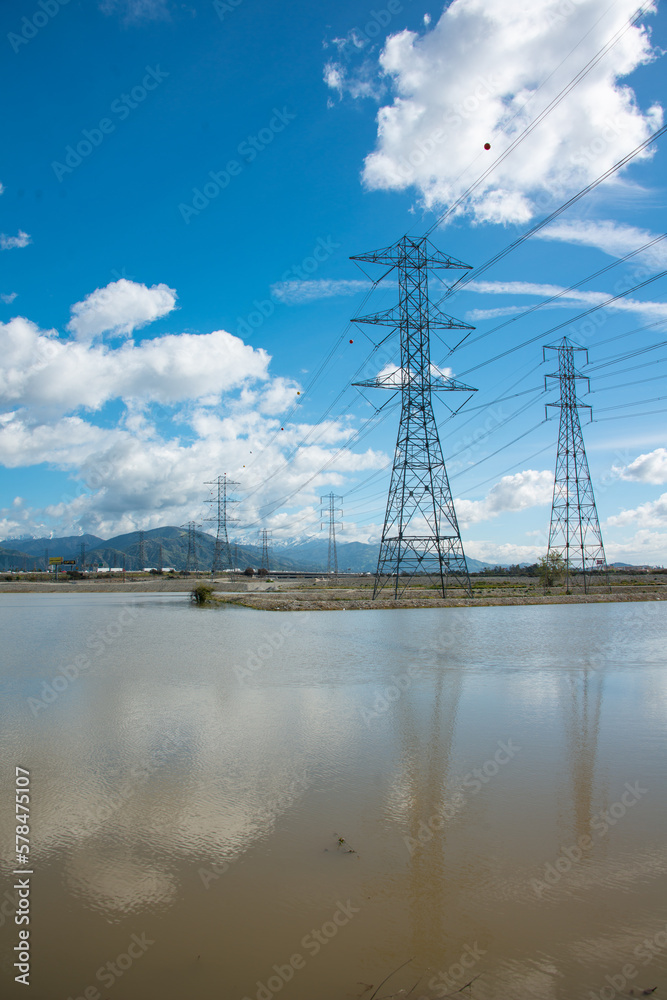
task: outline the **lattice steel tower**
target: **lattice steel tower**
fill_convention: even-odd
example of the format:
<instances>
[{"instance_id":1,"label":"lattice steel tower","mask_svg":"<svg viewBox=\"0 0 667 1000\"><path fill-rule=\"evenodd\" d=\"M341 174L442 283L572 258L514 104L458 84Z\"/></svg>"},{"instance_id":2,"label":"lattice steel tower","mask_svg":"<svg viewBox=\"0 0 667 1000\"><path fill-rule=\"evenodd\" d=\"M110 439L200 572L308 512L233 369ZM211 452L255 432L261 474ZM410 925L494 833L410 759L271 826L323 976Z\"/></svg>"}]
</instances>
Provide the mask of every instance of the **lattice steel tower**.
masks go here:
<instances>
[{"instance_id":1,"label":"lattice steel tower","mask_svg":"<svg viewBox=\"0 0 667 1000\"><path fill-rule=\"evenodd\" d=\"M138 556L139 570L144 570L146 561L145 554L145 535L144 530L139 530L138 552Z\"/></svg>"},{"instance_id":2,"label":"lattice steel tower","mask_svg":"<svg viewBox=\"0 0 667 1000\"><path fill-rule=\"evenodd\" d=\"M262 548L261 563L260 567L269 571L269 552L270 530L264 529L260 529L260 537Z\"/></svg>"},{"instance_id":3,"label":"lattice steel tower","mask_svg":"<svg viewBox=\"0 0 667 1000\"><path fill-rule=\"evenodd\" d=\"M320 526L321 529L328 525L329 533L328 560L328 566L327 573L337 578L338 574L338 569L336 543L336 524L341 525L337 520L337 515L342 516L342 508L335 505L342 502L343 498L332 493L320 497L320 502L322 506L321 515L322 522Z\"/></svg>"},{"instance_id":4,"label":"lattice steel tower","mask_svg":"<svg viewBox=\"0 0 667 1000\"><path fill-rule=\"evenodd\" d=\"M470 392L477 391L438 371L430 362L430 329L451 329L468 330L472 327L441 312L428 298L428 269L470 269L467 265L438 251L425 237L415 239L405 236L395 244L379 251L355 256L350 259L386 265L398 271L399 305L382 312L356 318L354 322L388 326L400 329L400 369L354 385L401 390L402 408L375 582L373 599L389 581L396 597L404 591L416 573L426 573L437 583L444 597L450 575L470 596L471 590L467 566L432 405L432 392L459 390Z\"/></svg>"},{"instance_id":5,"label":"lattice steel tower","mask_svg":"<svg viewBox=\"0 0 667 1000\"><path fill-rule=\"evenodd\" d=\"M190 521L184 524L179 527L188 531L188 548L186 564L186 571L198 571L198 560L196 546L196 529L202 526L194 521Z\"/></svg>"},{"instance_id":6,"label":"lattice steel tower","mask_svg":"<svg viewBox=\"0 0 667 1000\"><path fill-rule=\"evenodd\" d=\"M212 516L204 519L206 521L212 521L217 523L216 543L211 569L212 574L223 569L233 569L227 529L227 523L237 520L227 513L227 504L238 503L239 501L228 496L227 491L228 487L236 487L241 485L234 481L228 480L226 473L205 484L217 487L212 498L204 501L214 506Z\"/></svg>"},{"instance_id":7,"label":"lattice steel tower","mask_svg":"<svg viewBox=\"0 0 667 1000\"><path fill-rule=\"evenodd\" d=\"M560 408L560 421L548 550L548 554L558 553L564 561L566 590L570 589L571 580L582 580L584 592L588 590L592 570L602 571L608 584L608 576L604 548L581 428L578 409L591 407L581 403L576 394L576 379L585 379L590 384L588 378L577 371L574 362L574 351L584 351L588 362L587 349L575 347L565 337L560 344L543 348L543 355L546 359L546 349L558 351L559 371L545 376L545 387L548 379L560 379L560 401L546 405Z\"/></svg>"}]
</instances>

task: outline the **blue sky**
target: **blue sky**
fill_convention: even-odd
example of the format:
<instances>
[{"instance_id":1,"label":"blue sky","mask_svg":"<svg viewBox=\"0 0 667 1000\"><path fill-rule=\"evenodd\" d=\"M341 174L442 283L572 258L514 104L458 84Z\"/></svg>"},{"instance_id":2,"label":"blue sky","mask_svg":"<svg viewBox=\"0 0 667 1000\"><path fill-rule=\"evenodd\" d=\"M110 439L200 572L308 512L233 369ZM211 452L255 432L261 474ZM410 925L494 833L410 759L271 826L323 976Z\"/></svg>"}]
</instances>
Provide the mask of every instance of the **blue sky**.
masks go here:
<instances>
[{"instance_id":1,"label":"blue sky","mask_svg":"<svg viewBox=\"0 0 667 1000\"><path fill-rule=\"evenodd\" d=\"M0 537L88 532L102 536L202 517L209 481L224 471L240 483L238 537L254 542L259 528L272 528L276 541L317 534L319 495L332 491L344 497L344 539L376 542L381 526L398 419L396 407L371 420L381 391L360 394L348 383L397 364L396 342L369 358L378 329L347 329L350 316L391 305L397 292L392 277L362 307L369 284L348 256L391 244L407 230L418 236L451 209L431 238L436 246L476 268L630 152L663 124L665 17L650 3L634 25L635 5L625 0L535 0L457 0L446 7L410 2L269 5L258 0L177 3L170 0L38 1L1 7L6 138L0 166L0 465ZM532 560L546 549L557 432L556 416L544 424L544 379L554 362L542 363L542 346L567 335L588 349L594 423L583 427L609 560L667 564L667 452L664 393L666 304L662 277L625 296L624 292L667 269L667 239L590 281L586 279L665 231L664 140L658 142L449 300L447 310L477 326L468 344L450 355L436 340L433 359L479 390L455 418L435 403L467 555L491 561ZM495 327L578 282L578 289L494 332ZM624 296L584 321L574 317L618 293Z\"/></svg>"}]
</instances>

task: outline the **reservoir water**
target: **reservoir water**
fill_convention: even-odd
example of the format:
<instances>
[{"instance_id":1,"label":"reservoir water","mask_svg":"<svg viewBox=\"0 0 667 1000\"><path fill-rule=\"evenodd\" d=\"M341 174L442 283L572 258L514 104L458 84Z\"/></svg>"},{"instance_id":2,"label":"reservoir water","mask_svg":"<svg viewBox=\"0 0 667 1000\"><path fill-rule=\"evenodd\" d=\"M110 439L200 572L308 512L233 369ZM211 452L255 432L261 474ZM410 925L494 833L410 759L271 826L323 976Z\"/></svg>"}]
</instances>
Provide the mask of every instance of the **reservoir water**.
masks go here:
<instances>
[{"instance_id":1,"label":"reservoir water","mask_svg":"<svg viewBox=\"0 0 667 1000\"><path fill-rule=\"evenodd\" d=\"M656 1000L667 994L667 607L661 603L606 604L277 614L234 607L196 608L184 596L46 595L1 596L0 995L35 1000L272 1000L340 1000L376 996L436 997L454 994L478 1000L609 999L657 987ZM30 780L29 989L14 979L18 940L14 809L17 766Z\"/></svg>"}]
</instances>

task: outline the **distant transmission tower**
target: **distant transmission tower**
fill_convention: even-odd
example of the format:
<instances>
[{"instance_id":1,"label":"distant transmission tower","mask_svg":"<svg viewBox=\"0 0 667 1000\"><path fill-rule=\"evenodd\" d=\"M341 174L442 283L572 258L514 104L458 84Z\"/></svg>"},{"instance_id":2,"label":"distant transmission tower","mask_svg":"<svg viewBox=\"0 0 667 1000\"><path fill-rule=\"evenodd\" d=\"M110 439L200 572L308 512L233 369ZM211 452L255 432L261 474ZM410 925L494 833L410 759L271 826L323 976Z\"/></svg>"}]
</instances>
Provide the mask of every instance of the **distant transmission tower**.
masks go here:
<instances>
[{"instance_id":1,"label":"distant transmission tower","mask_svg":"<svg viewBox=\"0 0 667 1000\"><path fill-rule=\"evenodd\" d=\"M158 572L162 572L163 566L163 545L161 541L158 544L158 563L157 567Z\"/></svg>"},{"instance_id":2,"label":"distant transmission tower","mask_svg":"<svg viewBox=\"0 0 667 1000\"><path fill-rule=\"evenodd\" d=\"M139 551L138 555L139 565L139 570L143 570L145 567L146 558L145 560L145 534L143 530L139 530Z\"/></svg>"},{"instance_id":3,"label":"distant transmission tower","mask_svg":"<svg viewBox=\"0 0 667 1000\"><path fill-rule=\"evenodd\" d=\"M575 347L565 337L559 345L544 348L543 355L546 359L546 348L558 351L559 371L544 378L560 379L560 402L546 405L560 408L560 421L548 550L548 554L556 553L562 557L564 564L566 590L570 589L571 578L580 571L584 592L587 592L592 570L602 571L608 584L608 574L603 543L580 423L578 408L592 409L578 400L576 392L576 379L589 379L577 371L574 364L574 351L584 351L588 363L587 349Z\"/></svg>"},{"instance_id":4,"label":"distant transmission tower","mask_svg":"<svg viewBox=\"0 0 667 1000\"><path fill-rule=\"evenodd\" d=\"M260 538L262 547L261 564L260 568L263 568L269 571L269 544L271 531L264 529L260 529Z\"/></svg>"},{"instance_id":5,"label":"distant transmission tower","mask_svg":"<svg viewBox=\"0 0 667 1000\"><path fill-rule=\"evenodd\" d=\"M180 527L188 531L188 547L186 565L186 571L198 571L198 560L196 546L196 529L202 526L194 521L190 521Z\"/></svg>"},{"instance_id":6,"label":"distant transmission tower","mask_svg":"<svg viewBox=\"0 0 667 1000\"><path fill-rule=\"evenodd\" d=\"M236 520L227 513L227 504L240 502L227 496L227 488L241 485L234 481L228 480L226 473L205 484L217 487L213 497L205 501L213 506L212 515L204 520L217 522L217 529L215 549L211 568L211 572L215 573L225 569L232 569L231 553L227 529L227 524Z\"/></svg>"},{"instance_id":7,"label":"distant transmission tower","mask_svg":"<svg viewBox=\"0 0 667 1000\"><path fill-rule=\"evenodd\" d=\"M86 565L86 544L83 540L81 544L80 560L81 568L81 572L85 573Z\"/></svg>"},{"instance_id":8,"label":"distant transmission tower","mask_svg":"<svg viewBox=\"0 0 667 1000\"><path fill-rule=\"evenodd\" d=\"M401 390L402 408L373 595L374 599L386 584L390 583L396 599L417 573L424 573L437 583L444 598L450 576L471 596L470 580L432 405L432 392L459 390L469 392L477 391L438 371L430 362L430 329L450 329L471 330L470 326L441 312L428 298L428 269L470 269L467 265L438 251L425 237L415 239L405 236L395 244L379 251L355 256L350 259L385 265L398 270L399 305L379 313L357 318L353 322L395 327L400 330L400 369L354 385Z\"/></svg>"},{"instance_id":9,"label":"distant transmission tower","mask_svg":"<svg viewBox=\"0 0 667 1000\"><path fill-rule=\"evenodd\" d=\"M337 578L338 574L338 569L336 543L336 525L341 523L337 521L337 515L342 516L342 508L335 507L337 502L342 503L343 498L332 493L325 496L321 496L320 501L322 506L321 517L322 518L321 529L328 525L329 533L328 562L327 572Z\"/></svg>"}]
</instances>

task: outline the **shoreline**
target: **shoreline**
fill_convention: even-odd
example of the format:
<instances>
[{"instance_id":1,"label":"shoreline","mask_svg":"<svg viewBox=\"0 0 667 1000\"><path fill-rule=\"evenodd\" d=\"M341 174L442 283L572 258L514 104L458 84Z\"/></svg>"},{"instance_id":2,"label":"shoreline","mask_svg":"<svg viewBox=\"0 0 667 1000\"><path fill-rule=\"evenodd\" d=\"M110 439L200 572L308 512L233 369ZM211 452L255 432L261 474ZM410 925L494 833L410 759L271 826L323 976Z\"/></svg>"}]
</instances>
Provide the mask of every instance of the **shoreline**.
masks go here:
<instances>
[{"instance_id":1,"label":"shoreline","mask_svg":"<svg viewBox=\"0 0 667 1000\"><path fill-rule=\"evenodd\" d=\"M462 607L478 608L485 607L572 604L658 602L663 600L662 596L643 594L590 594L516 596L429 598L410 597L396 600L379 598L374 601L368 598L339 598L331 600L310 597L295 600L293 595L276 599L263 595L252 598L248 595L227 597L215 594L207 606L222 605L232 605L245 607L253 610L279 612L418 609Z\"/></svg>"},{"instance_id":2,"label":"shoreline","mask_svg":"<svg viewBox=\"0 0 667 1000\"><path fill-rule=\"evenodd\" d=\"M586 594L579 592L567 594L559 588L553 588L551 593L545 594L532 582L520 577L503 580L475 581L473 597L466 597L460 590L443 599L432 590L416 586L410 589L405 596L396 600L381 595L372 601L372 587L365 583L361 586L332 586L332 580L321 579L307 586L291 581L263 582L255 581L184 579L123 581L93 580L66 581L61 583L33 581L0 581L0 594L107 594L152 596L167 594L189 596L197 583L206 582L212 589L212 599L203 606L234 605L260 611L337 611L464 607L516 606L536 605L646 602L667 600L667 585L650 580L635 579L630 583L618 583L609 590L600 588Z\"/></svg>"}]
</instances>

